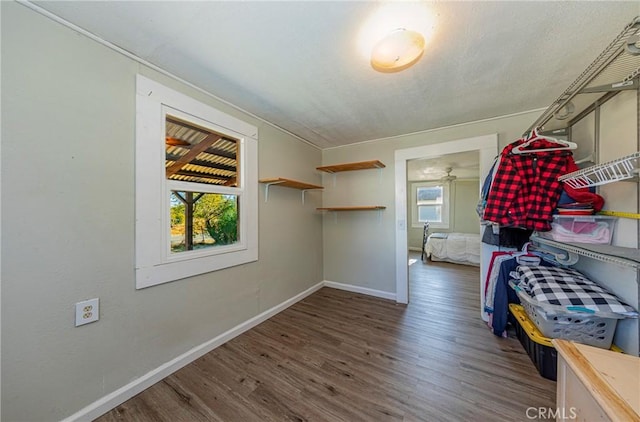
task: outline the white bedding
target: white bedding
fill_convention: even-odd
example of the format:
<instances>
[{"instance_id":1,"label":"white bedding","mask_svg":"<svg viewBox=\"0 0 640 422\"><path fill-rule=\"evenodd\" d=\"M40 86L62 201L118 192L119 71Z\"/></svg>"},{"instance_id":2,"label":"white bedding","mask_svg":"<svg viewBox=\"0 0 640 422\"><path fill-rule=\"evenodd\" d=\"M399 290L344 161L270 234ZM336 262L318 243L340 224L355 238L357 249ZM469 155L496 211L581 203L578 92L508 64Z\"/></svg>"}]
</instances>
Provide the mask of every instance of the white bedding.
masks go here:
<instances>
[{"instance_id":1,"label":"white bedding","mask_svg":"<svg viewBox=\"0 0 640 422\"><path fill-rule=\"evenodd\" d=\"M427 257L434 261L444 261L460 264L480 266L480 234L458 233L432 233L427 239L425 246L425 252Z\"/></svg>"}]
</instances>

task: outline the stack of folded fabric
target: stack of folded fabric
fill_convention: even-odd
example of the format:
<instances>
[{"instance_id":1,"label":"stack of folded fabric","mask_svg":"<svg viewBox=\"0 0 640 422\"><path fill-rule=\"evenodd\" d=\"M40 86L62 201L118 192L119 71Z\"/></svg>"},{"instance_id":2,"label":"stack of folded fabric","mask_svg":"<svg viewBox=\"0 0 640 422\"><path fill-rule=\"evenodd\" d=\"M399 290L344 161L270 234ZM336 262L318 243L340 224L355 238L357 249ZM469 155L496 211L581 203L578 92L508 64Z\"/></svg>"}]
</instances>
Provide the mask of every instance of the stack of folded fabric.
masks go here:
<instances>
[{"instance_id":1,"label":"stack of folded fabric","mask_svg":"<svg viewBox=\"0 0 640 422\"><path fill-rule=\"evenodd\" d=\"M581 243L608 244L611 240L612 234L612 227L609 220L581 221L570 219L555 219L551 225L551 231L546 235L559 242L574 242Z\"/></svg>"},{"instance_id":2,"label":"stack of folded fabric","mask_svg":"<svg viewBox=\"0 0 640 422\"><path fill-rule=\"evenodd\" d=\"M594 212L593 204L590 202L574 202L572 203L558 205L557 210L558 215L592 215Z\"/></svg>"},{"instance_id":3,"label":"stack of folded fabric","mask_svg":"<svg viewBox=\"0 0 640 422\"><path fill-rule=\"evenodd\" d=\"M516 291L528 315L544 335L551 338L563 338L609 349L618 319L638 317L638 312L602 287L592 281L576 270L564 268L520 265L511 275L513 279L510 284Z\"/></svg>"}]
</instances>

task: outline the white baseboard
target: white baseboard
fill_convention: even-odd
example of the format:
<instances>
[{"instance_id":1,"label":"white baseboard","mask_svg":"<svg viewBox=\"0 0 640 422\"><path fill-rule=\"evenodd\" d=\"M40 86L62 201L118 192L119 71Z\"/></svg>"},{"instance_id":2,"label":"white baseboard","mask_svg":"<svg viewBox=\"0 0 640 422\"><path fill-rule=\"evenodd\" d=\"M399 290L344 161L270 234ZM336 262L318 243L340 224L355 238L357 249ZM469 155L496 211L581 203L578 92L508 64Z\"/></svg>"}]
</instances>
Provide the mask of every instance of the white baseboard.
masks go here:
<instances>
[{"instance_id":1,"label":"white baseboard","mask_svg":"<svg viewBox=\"0 0 640 422\"><path fill-rule=\"evenodd\" d=\"M387 292L353 285L324 280L295 296L248 320L212 339L192 349L164 364L126 385L94 402L63 420L63 422L82 421L91 421L104 414L185 366L230 340L263 322L323 287L333 288L396 301L396 293Z\"/></svg>"},{"instance_id":2,"label":"white baseboard","mask_svg":"<svg viewBox=\"0 0 640 422\"><path fill-rule=\"evenodd\" d=\"M417 247L408 247L408 250L411 251L421 252L422 250L421 248Z\"/></svg>"},{"instance_id":3,"label":"white baseboard","mask_svg":"<svg viewBox=\"0 0 640 422\"><path fill-rule=\"evenodd\" d=\"M364 287L341 283L332 281L324 280L324 286L328 287L367 295L392 300L396 300L396 293L389 292L378 290L368 288Z\"/></svg>"},{"instance_id":4,"label":"white baseboard","mask_svg":"<svg viewBox=\"0 0 640 422\"><path fill-rule=\"evenodd\" d=\"M188 351L113 392L94 402L72 415L64 419L63 422L80 421L91 421L100 416L170 375L174 372L235 337L254 327L325 286L325 282L321 282L272 308L248 320L212 339Z\"/></svg>"}]
</instances>

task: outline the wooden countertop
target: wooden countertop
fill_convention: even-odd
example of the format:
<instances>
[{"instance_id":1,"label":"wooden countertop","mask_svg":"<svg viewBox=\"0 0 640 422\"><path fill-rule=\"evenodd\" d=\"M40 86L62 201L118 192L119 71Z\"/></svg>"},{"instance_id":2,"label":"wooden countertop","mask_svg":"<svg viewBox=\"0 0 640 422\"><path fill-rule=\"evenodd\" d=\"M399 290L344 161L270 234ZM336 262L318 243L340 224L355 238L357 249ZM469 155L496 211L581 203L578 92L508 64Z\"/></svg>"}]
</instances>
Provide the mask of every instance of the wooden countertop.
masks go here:
<instances>
[{"instance_id":1,"label":"wooden countertop","mask_svg":"<svg viewBox=\"0 0 640 422\"><path fill-rule=\"evenodd\" d=\"M627 421L640 421L640 358L590 346L559 339L552 339L553 345L593 397L612 420Z\"/></svg>"}]
</instances>

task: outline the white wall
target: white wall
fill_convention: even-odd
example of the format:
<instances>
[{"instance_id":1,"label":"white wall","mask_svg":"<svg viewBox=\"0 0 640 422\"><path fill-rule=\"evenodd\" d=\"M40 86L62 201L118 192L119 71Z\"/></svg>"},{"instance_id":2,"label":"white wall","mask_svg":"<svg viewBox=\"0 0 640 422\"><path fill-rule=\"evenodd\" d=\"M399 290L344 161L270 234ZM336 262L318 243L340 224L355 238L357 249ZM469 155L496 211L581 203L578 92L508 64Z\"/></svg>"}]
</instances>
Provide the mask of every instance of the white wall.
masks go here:
<instances>
[{"instance_id":1,"label":"white wall","mask_svg":"<svg viewBox=\"0 0 640 422\"><path fill-rule=\"evenodd\" d=\"M324 233L324 279L389 292L395 292L395 185L395 175L394 150L403 149L489 134L498 133L500 149L520 136L541 113L536 111L517 115L461 125L370 142L323 150L323 165L379 159L387 166L379 173L375 170L369 170L337 174L336 188L326 189L323 198L324 205L382 205L388 207L379 216L374 212L345 213L325 216ZM324 186L331 184L331 174L324 176Z\"/></svg>"},{"instance_id":2,"label":"white wall","mask_svg":"<svg viewBox=\"0 0 640 422\"><path fill-rule=\"evenodd\" d=\"M633 91L627 91L620 94L601 106L600 133L598 152L599 163L605 162L617 159L640 150L638 144L638 122L637 93ZM605 209L616 211L638 213L638 183L632 182L622 182L604 185L598 188L598 192L605 198ZM620 219L614 234L615 245L635 248L639 247L638 240L638 220Z\"/></svg>"},{"instance_id":3,"label":"white wall","mask_svg":"<svg viewBox=\"0 0 640 422\"><path fill-rule=\"evenodd\" d=\"M259 177L287 177L318 184L321 178L313 169L322 163L320 151L264 123L151 70L14 2L2 2L2 253L2 421L49 421L62 419L172 359L322 281L322 216L314 211L320 204L320 194L310 191L303 206L299 191L273 187L265 204L262 187L259 208L259 262L253 263L141 290L134 290L134 162L135 76L138 72L259 127ZM92 297L101 298L100 322L74 328L73 303Z\"/></svg>"}]
</instances>

